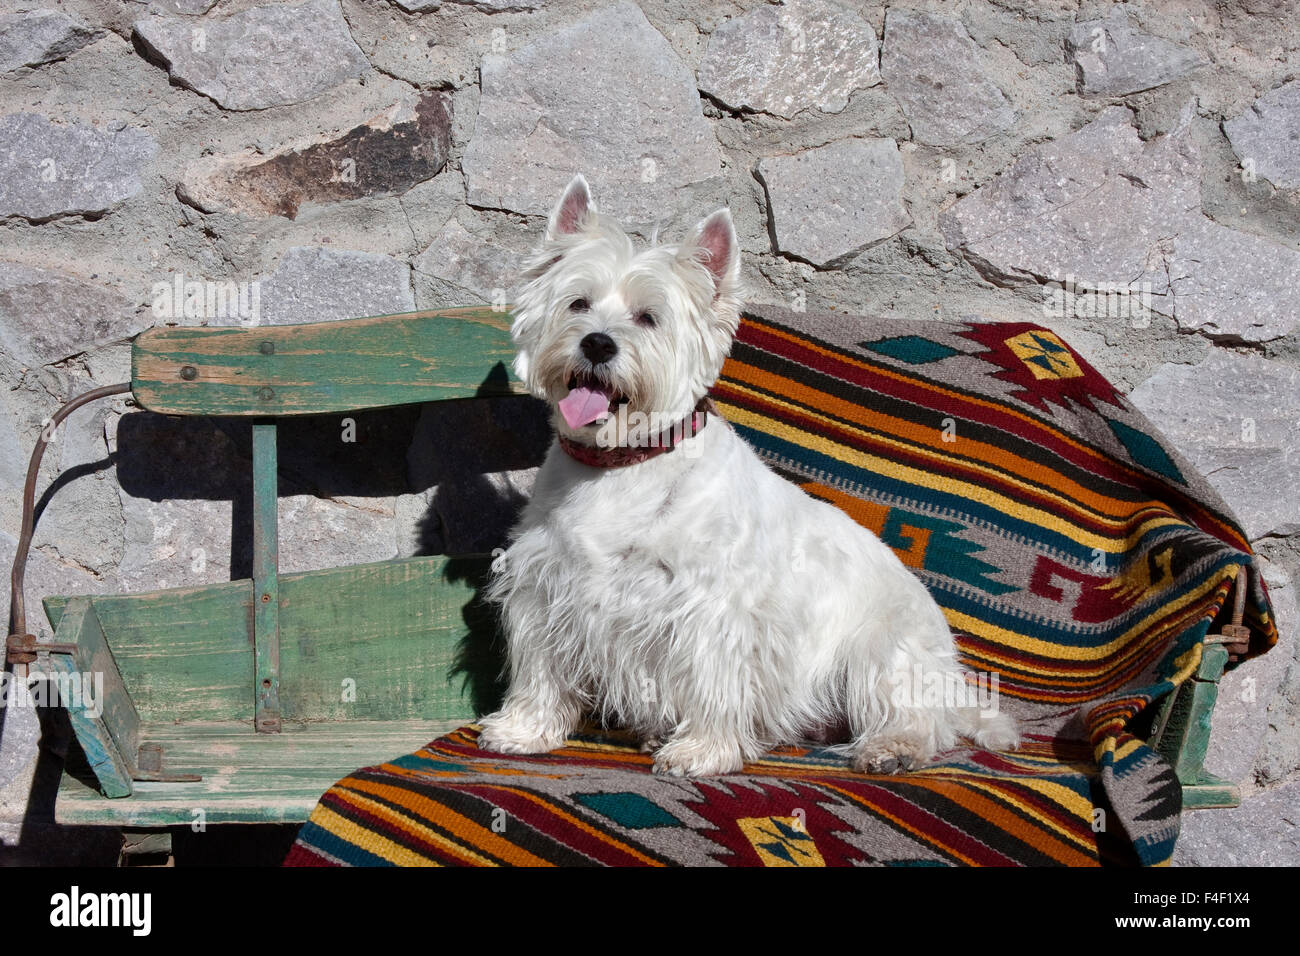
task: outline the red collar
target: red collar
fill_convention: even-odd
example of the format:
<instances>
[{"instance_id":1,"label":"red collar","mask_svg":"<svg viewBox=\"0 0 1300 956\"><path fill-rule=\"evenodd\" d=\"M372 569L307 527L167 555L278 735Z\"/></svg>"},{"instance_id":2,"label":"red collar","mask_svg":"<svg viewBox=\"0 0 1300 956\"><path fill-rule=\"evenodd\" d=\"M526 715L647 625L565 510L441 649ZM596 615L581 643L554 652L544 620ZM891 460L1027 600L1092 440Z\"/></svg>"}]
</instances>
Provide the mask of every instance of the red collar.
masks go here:
<instances>
[{"instance_id":1,"label":"red collar","mask_svg":"<svg viewBox=\"0 0 1300 956\"><path fill-rule=\"evenodd\" d=\"M697 434L705 427L710 410L716 414L716 408L709 397L705 396L697 404L695 410L689 417L655 438L646 446L623 446L605 447L582 444L562 435L557 436L561 448L573 459L585 465L598 468L615 468L633 465L674 450L680 442Z\"/></svg>"}]
</instances>

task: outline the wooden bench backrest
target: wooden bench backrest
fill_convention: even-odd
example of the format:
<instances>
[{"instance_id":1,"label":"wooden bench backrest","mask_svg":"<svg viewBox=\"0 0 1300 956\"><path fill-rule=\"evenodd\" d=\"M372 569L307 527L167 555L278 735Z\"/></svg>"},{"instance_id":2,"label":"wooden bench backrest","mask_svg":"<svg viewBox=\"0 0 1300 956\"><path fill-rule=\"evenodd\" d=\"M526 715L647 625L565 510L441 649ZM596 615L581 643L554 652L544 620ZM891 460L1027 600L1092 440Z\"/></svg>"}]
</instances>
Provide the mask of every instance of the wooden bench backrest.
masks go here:
<instances>
[{"instance_id":1,"label":"wooden bench backrest","mask_svg":"<svg viewBox=\"0 0 1300 956\"><path fill-rule=\"evenodd\" d=\"M159 327L142 332L134 342L132 356L132 393L140 407L165 414L268 417L328 413L514 392L519 390L507 372L514 350L509 338L510 313L484 306L288 326L236 327Z\"/></svg>"},{"instance_id":2,"label":"wooden bench backrest","mask_svg":"<svg viewBox=\"0 0 1300 956\"><path fill-rule=\"evenodd\" d=\"M132 392L139 407L163 414L253 417L253 579L185 589L93 598L70 606L68 598L47 599L45 608L61 639L91 653L108 646L138 719L146 723L251 721L260 732L275 733L287 722L468 718L473 716L496 677L482 651L493 643L494 621L475 598L487 564L485 557L421 557L286 576L279 573L277 416L346 412L423 402L516 394L521 390L510 374L510 313L488 307L473 307L290 326L157 328L141 333L132 344ZM126 736L116 724L102 720L88 731L109 742Z\"/></svg>"}]
</instances>

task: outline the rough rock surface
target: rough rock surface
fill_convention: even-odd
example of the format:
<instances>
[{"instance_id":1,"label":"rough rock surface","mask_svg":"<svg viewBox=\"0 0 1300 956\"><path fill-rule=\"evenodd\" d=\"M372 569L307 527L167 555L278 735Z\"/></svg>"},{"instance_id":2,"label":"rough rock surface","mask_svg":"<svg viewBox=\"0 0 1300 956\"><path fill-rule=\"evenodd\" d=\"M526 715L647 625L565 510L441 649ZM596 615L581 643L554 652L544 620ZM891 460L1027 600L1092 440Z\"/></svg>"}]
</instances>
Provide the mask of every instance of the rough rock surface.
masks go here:
<instances>
[{"instance_id":1,"label":"rough rock surface","mask_svg":"<svg viewBox=\"0 0 1300 956\"><path fill-rule=\"evenodd\" d=\"M261 280L261 323L269 325L297 324L413 311L415 307L408 265L390 257L352 250L336 250L319 247L294 247L287 252L275 270Z\"/></svg>"},{"instance_id":2,"label":"rough rock surface","mask_svg":"<svg viewBox=\"0 0 1300 956\"><path fill-rule=\"evenodd\" d=\"M0 74L26 66L37 66L67 57L95 39L101 33L77 18L56 10L35 10L0 16Z\"/></svg>"},{"instance_id":3,"label":"rough rock surface","mask_svg":"<svg viewBox=\"0 0 1300 956\"><path fill-rule=\"evenodd\" d=\"M1131 392L1130 400L1182 451L1216 488L1236 514L1251 541L1270 535L1287 535L1300 531L1300 501L1294 492L1300 481L1300 369L1253 355L1214 350L1198 366L1167 364Z\"/></svg>"},{"instance_id":4,"label":"rough rock surface","mask_svg":"<svg viewBox=\"0 0 1300 956\"><path fill-rule=\"evenodd\" d=\"M1161 86L1205 67L1208 61L1197 51L1143 32L1133 27L1124 11L1116 8L1105 18L1077 23L1068 34L1067 45L1075 64L1079 92L1087 94L1115 96L1135 93Z\"/></svg>"},{"instance_id":5,"label":"rough rock surface","mask_svg":"<svg viewBox=\"0 0 1300 956\"><path fill-rule=\"evenodd\" d=\"M1300 624L1297 614L1296 591L1289 573L1276 564L1266 563L1263 572L1276 616L1279 638L1277 645L1267 653L1244 663L1230 671L1222 678L1212 721L1210 745L1206 755L1205 769L1221 778L1249 787L1252 783L1253 770L1270 723L1268 711L1288 668L1294 664L1296 645L1296 629Z\"/></svg>"},{"instance_id":6,"label":"rough rock surface","mask_svg":"<svg viewBox=\"0 0 1300 956\"><path fill-rule=\"evenodd\" d=\"M1300 187L1300 80L1292 80L1261 96L1246 111L1224 123L1223 127L1235 153L1250 170L1281 188L1293 189Z\"/></svg>"},{"instance_id":7,"label":"rough rock surface","mask_svg":"<svg viewBox=\"0 0 1300 956\"><path fill-rule=\"evenodd\" d=\"M240 157L220 159L213 170L195 170L180 187L181 198L207 213L227 209L256 215L279 215L294 219L303 204L398 195L439 173L445 164L450 150L452 117L448 96L434 92L403 102L340 136L288 150L269 159Z\"/></svg>"},{"instance_id":8,"label":"rough rock surface","mask_svg":"<svg viewBox=\"0 0 1300 956\"><path fill-rule=\"evenodd\" d=\"M463 159L470 204L537 215L547 213L576 171L587 170L600 210L640 222L656 221L677 208L682 187L714 177L721 171L717 142L702 113L692 76L664 37L651 26L635 3L620 2L545 36L512 54L483 56L478 122Z\"/></svg>"},{"instance_id":9,"label":"rough rock surface","mask_svg":"<svg viewBox=\"0 0 1300 956\"><path fill-rule=\"evenodd\" d=\"M1293 781L1277 787L1248 795L1240 807L1227 810L1196 811L1183 813L1181 832L1176 845L1172 863L1179 866L1293 866L1300 857L1300 828L1297 824L1296 806L1300 804L1300 781Z\"/></svg>"},{"instance_id":10,"label":"rough rock surface","mask_svg":"<svg viewBox=\"0 0 1300 956\"><path fill-rule=\"evenodd\" d=\"M141 192L140 174L158 151L157 143L147 132L132 128L101 129L87 124L58 122L38 113L22 112L0 117L0 210L0 218L16 215L36 222L60 216L101 214Z\"/></svg>"},{"instance_id":11,"label":"rough rock surface","mask_svg":"<svg viewBox=\"0 0 1300 956\"><path fill-rule=\"evenodd\" d=\"M1166 267L1170 282L1171 301L1167 305L1181 328L1232 341L1265 342L1280 338L1300 325L1300 300L1285 293L1294 287L1300 271L1300 251L1221 225L1205 217L1198 217L1177 234Z\"/></svg>"},{"instance_id":12,"label":"rough rock surface","mask_svg":"<svg viewBox=\"0 0 1300 956\"><path fill-rule=\"evenodd\" d=\"M1004 285L1075 282L1091 289L1110 282L1135 292L1144 288L1152 297L1152 309L1175 318L1179 327L1233 340L1266 341L1283 336L1300 324L1300 304L1283 294L1300 272L1300 251L1218 224L1202 213L1199 192L1200 156L1188 132L1189 111L1173 132L1143 143L1126 108L1112 106L1076 133L1029 149L1013 166L941 214L939 222L950 249L958 251L989 280Z\"/></svg>"},{"instance_id":13,"label":"rough rock surface","mask_svg":"<svg viewBox=\"0 0 1300 956\"><path fill-rule=\"evenodd\" d=\"M337 0L310 0L300 5L272 4L253 8L197 26L191 17L151 17L136 22L135 32L145 46L165 64L173 80L208 97L230 110L257 110L300 102L368 70L368 63L352 39Z\"/></svg>"},{"instance_id":14,"label":"rough rock surface","mask_svg":"<svg viewBox=\"0 0 1300 956\"><path fill-rule=\"evenodd\" d=\"M757 168L769 198L777 249L823 267L855 255L873 244L898 233L911 222L902 201L904 168L894 139L864 140L848 139L796 154L764 158Z\"/></svg>"},{"instance_id":15,"label":"rough rock surface","mask_svg":"<svg viewBox=\"0 0 1300 956\"><path fill-rule=\"evenodd\" d=\"M708 47L698 72L699 88L732 108L761 111L787 118L813 106L827 113L841 112L855 91L879 84L878 43L874 30L854 12L822 0L792 0L781 6L760 6L719 26L710 36Z\"/></svg>"},{"instance_id":16,"label":"rough rock surface","mask_svg":"<svg viewBox=\"0 0 1300 956\"><path fill-rule=\"evenodd\" d=\"M1198 159L1185 137L1165 137L1147 144L1141 142L1127 109L1113 106L1075 133L1028 150L1014 165L940 215L940 224L951 248L957 249L991 281L1006 284L1066 279L1067 274L1088 281L1136 280L1156 271L1162 246L1176 226L1192 218L1199 204L1196 187ZM1121 216L1110 214L1118 208L1126 212Z\"/></svg>"},{"instance_id":17,"label":"rough rock surface","mask_svg":"<svg viewBox=\"0 0 1300 956\"><path fill-rule=\"evenodd\" d=\"M455 220L450 220L432 242L413 262L417 283L435 281L452 288L439 290L448 292L466 305L473 299L488 304L507 302L518 273L521 259L520 251L508 249L483 239L471 233Z\"/></svg>"},{"instance_id":18,"label":"rough rock surface","mask_svg":"<svg viewBox=\"0 0 1300 956\"><path fill-rule=\"evenodd\" d=\"M326 499L310 495L298 495L280 498L277 519L281 536L282 572L292 573L386 560L399 556L394 501L389 499L366 498L364 502Z\"/></svg>"},{"instance_id":19,"label":"rough rock surface","mask_svg":"<svg viewBox=\"0 0 1300 956\"><path fill-rule=\"evenodd\" d=\"M106 439L106 429L113 403L100 402L71 415L52 435L53 441L47 453L47 471L57 471L57 477L51 476L49 487L54 488L34 533L33 547L44 551L53 559L99 575L112 575L123 556L123 516Z\"/></svg>"},{"instance_id":20,"label":"rough rock surface","mask_svg":"<svg viewBox=\"0 0 1300 956\"><path fill-rule=\"evenodd\" d=\"M86 350L94 345L124 339L153 324L150 316L138 314L126 298L99 285L67 274L11 262L0 261L0 348L25 365L33 367L49 364Z\"/></svg>"},{"instance_id":21,"label":"rough rock surface","mask_svg":"<svg viewBox=\"0 0 1300 956\"><path fill-rule=\"evenodd\" d=\"M1000 88L981 65L979 51L959 20L948 17L891 8L886 16L881 68L889 92L898 100L912 128L913 137L919 143L938 146L981 142L1011 127L1017 114Z\"/></svg>"}]
</instances>

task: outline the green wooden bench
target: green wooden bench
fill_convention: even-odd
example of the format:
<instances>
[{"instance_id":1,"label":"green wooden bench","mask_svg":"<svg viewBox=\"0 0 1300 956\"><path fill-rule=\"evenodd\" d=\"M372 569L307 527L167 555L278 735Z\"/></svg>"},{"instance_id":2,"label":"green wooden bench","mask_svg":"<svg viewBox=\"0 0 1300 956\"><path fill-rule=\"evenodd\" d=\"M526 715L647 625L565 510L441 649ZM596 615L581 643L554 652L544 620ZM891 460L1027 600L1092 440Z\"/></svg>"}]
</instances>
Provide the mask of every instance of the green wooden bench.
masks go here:
<instances>
[{"instance_id":1,"label":"green wooden bench","mask_svg":"<svg viewBox=\"0 0 1300 956\"><path fill-rule=\"evenodd\" d=\"M89 399L129 391L140 408L169 415L236 416L252 418L253 578L141 594L48 598L44 606L54 631L53 642L37 643L26 632L20 584L30 539L34 477L27 489L24 527L14 571L14 632L7 647L12 664L41 671L103 672L106 698L102 715L68 710L85 762L70 761L56 802L57 822L120 827L129 833L195 825L302 822L329 785L358 767L398 756L477 716L462 670L468 643L491 641L495 625L476 600L476 585L487 569L487 556L419 557L305 573L278 573L276 417L348 412L399 405L519 393L506 370L512 353L507 312L477 307L284 327L154 328L134 339L131 384L97 390L59 410L56 423ZM1211 638L1200 674L1157 713L1152 732L1184 783L1187 807L1235 806L1236 788L1202 771L1216 687L1235 633ZM160 844L135 838L128 843L156 849ZM33 454L33 477L44 443Z\"/></svg>"}]
</instances>

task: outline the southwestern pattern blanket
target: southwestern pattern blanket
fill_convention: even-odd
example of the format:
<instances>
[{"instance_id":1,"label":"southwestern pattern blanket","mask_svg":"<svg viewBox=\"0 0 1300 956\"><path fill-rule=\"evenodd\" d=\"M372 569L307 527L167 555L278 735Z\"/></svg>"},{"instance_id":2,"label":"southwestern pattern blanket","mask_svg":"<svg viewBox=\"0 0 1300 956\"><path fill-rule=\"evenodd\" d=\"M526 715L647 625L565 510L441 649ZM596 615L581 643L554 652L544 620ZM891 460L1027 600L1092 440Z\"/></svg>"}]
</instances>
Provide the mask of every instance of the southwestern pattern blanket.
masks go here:
<instances>
[{"instance_id":1,"label":"southwestern pattern blanket","mask_svg":"<svg viewBox=\"0 0 1300 956\"><path fill-rule=\"evenodd\" d=\"M357 771L325 794L286 862L296 865L452 864L763 865L1163 864L1169 860L1178 833L1182 794L1171 769L1132 729L1140 714L1197 670L1204 638L1238 575L1245 575L1252 655L1277 641L1267 594L1240 526L1216 493L1119 392L1052 331L1024 323L896 321L761 308L747 314L712 398L723 416L785 477L839 507L883 538L928 585L949 618L967 669L1020 720L1028 740L1015 754L955 751L916 773L886 778L852 772L843 759L816 745L785 748L731 776L670 781L650 775L650 759L617 732L588 727L553 754L516 757L477 751L473 724L398 760Z\"/></svg>"}]
</instances>

